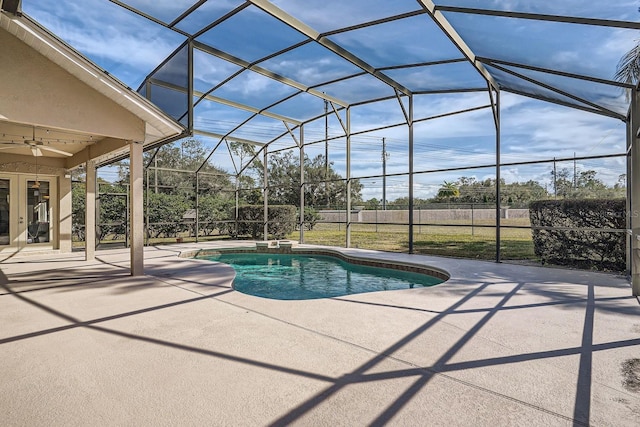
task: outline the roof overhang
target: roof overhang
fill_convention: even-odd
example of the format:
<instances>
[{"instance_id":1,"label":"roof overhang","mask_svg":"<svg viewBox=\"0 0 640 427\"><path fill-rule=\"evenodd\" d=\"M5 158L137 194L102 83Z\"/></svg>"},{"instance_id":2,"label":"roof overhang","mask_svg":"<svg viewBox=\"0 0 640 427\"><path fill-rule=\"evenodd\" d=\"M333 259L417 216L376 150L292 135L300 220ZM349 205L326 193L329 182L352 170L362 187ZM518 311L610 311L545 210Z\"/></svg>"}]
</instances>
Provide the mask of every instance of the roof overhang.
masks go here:
<instances>
[{"instance_id":1,"label":"roof overhang","mask_svg":"<svg viewBox=\"0 0 640 427\"><path fill-rule=\"evenodd\" d=\"M0 15L0 28L13 35L19 40L57 65L80 81L117 104L144 122L144 141L134 141L146 145L156 145L166 140L171 140L186 134L185 128L135 91L128 87L82 55L29 17L20 13L13 14L2 11ZM116 149L117 144L111 146L113 150L100 150L105 152L95 158L99 163L104 156L111 157L121 155L128 150L128 144ZM23 123L21 125L40 125L36 123ZM112 135L102 135L108 139ZM66 129L71 132L75 129Z\"/></svg>"}]
</instances>

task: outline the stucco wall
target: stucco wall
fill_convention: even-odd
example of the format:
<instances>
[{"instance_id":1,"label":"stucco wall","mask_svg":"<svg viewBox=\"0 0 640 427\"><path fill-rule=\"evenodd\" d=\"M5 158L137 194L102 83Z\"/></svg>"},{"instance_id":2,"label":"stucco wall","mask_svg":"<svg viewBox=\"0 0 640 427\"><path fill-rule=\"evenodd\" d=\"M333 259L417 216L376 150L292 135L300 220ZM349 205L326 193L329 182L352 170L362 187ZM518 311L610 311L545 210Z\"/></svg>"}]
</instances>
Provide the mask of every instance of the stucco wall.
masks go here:
<instances>
[{"instance_id":1,"label":"stucco wall","mask_svg":"<svg viewBox=\"0 0 640 427\"><path fill-rule=\"evenodd\" d=\"M0 29L0 113L0 117L11 122L24 123L31 123L38 126L66 129L119 138L127 140L145 141L145 123L123 107L79 80L68 72L19 40L7 31Z\"/></svg>"}]
</instances>

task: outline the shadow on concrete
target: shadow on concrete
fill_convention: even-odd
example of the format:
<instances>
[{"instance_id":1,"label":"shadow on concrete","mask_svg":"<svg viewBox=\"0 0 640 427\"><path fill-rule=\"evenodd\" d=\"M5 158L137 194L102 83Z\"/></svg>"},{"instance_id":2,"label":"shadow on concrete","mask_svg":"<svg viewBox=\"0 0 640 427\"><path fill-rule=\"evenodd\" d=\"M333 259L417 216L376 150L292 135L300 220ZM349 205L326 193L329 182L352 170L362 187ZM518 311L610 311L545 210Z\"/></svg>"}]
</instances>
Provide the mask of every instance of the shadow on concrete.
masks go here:
<instances>
[{"instance_id":1,"label":"shadow on concrete","mask_svg":"<svg viewBox=\"0 0 640 427\"><path fill-rule=\"evenodd\" d=\"M326 388L293 408L270 424L275 426L286 425L296 422L345 388L360 383L401 378L416 377L415 381L376 416L371 425L380 426L389 423L435 376L457 371L573 355L580 356L573 414L570 416L556 413L552 414L577 426L590 425L591 408L592 364L593 352L616 348L640 345L640 338L593 345L594 314L596 310L595 285L587 285L587 297L568 296L560 292L549 292L549 298L556 297L559 301L509 306L510 300L526 286L526 282L512 283L500 282L499 286L511 289L499 291L492 289L495 283L486 282L464 291L458 300L445 310L439 312L430 310L358 301L341 298L333 299L345 303L367 304L395 309L423 311L434 316L387 348L378 352L366 362L346 375L334 377L225 353L116 330L105 327L101 323L201 301L209 298L214 299L232 292L229 288L216 293L140 309L85 321L80 320L25 296L25 291L14 290L4 274L0 274L1 287L10 295L68 322L66 325L11 337L0 340L0 345L77 328L85 328L121 337L240 363L284 373L313 379L328 383ZM585 313L583 324L581 346L554 350L452 363L453 357L485 327L496 314L504 310L515 310L548 305L584 307ZM446 318L460 313L485 313L482 317L442 354L433 365L379 373L367 373L372 369ZM501 298L498 302L487 308L462 309L463 304L487 295ZM470 384L466 386L475 387L512 401L514 398ZM612 302L629 298L603 298L603 302ZM185 280L185 283L212 286L208 283ZM520 404L541 410L532 404L518 400ZM156 268L156 273L164 272L166 267ZM71 284L60 285L68 288ZM449 376L450 380L459 381Z\"/></svg>"},{"instance_id":2,"label":"shadow on concrete","mask_svg":"<svg viewBox=\"0 0 640 427\"><path fill-rule=\"evenodd\" d=\"M286 425L295 422L345 387L362 382L417 376L413 384L409 387L378 415L370 425L377 426L385 425L397 415L407 403L421 391L435 375L456 371L559 357L570 355L580 355L574 406L572 417L556 413L554 415L578 426L590 426L592 371L592 356L594 351L605 351L610 349L640 345L640 338L593 345L594 316L596 305L594 285L587 285L587 298L573 299L546 303L512 306L506 306L510 299L525 286L525 282L513 284L511 291L502 294L503 298L491 308L463 310L459 307L472 298L481 298L479 292L488 288L488 283L483 284L467 294L446 310L439 313L430 320L359 368L339 379L332 385L296 407L272 423L273 426ZM509 310L560 304L585 307L581 346L555 350L455 363L449 363L453 358L491 319L494 315L502 310ZM365 374L368 370L428 329L451 314L486 312L484 316L479 320L431 366L383 373ZM418 308L404 307L336 298L336 301L389 307L393 309L413 310L424 311ZM620 298L603 298L603 301L626 300L632 298L622 297ZM519 401L520 404L540 409L526 402ZM494 296L499 295L494 291L489 293ZM506 399L514 399L508 396L502 396ZM636 314L639 310L631 308Z\"/></svg>"}]
</instances>

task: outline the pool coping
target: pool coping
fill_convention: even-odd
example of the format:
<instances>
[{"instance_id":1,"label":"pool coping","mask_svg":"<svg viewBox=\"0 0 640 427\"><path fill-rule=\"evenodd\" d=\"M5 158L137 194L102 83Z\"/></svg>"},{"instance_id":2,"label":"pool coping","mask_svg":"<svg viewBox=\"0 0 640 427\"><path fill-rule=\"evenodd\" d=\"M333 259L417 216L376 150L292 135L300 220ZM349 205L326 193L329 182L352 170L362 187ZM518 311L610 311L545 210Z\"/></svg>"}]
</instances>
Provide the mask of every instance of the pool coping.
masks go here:
<instances>
[{"instance_id":1,"label":"pool coping","mask_svg":"<svg viewBox=\"0 0 640 427\"><path fill-rule=\"evenodd\" d=\"M333 257L352 264L366 266L384 268L415 273L428 275L436 278L442 280L442 282L432 286L438 286L447 282L452 276L447 270L429 265L422 264L414 262L402 261L384 258L385 252L376 252L377 258L368 257L364 254L360 255L346 254L338 249L324 247L320 248L312 247L294 247L285 246L284 248L272 246L263 247L253 246L232 247L210 249L203 248L199 249L181 251L178 256L181 258L191 258L196 259L201 256L205 256L231 252L234 253L258 253L281 254L312 255L316 255Z\"/></svg>"}]
</instances>

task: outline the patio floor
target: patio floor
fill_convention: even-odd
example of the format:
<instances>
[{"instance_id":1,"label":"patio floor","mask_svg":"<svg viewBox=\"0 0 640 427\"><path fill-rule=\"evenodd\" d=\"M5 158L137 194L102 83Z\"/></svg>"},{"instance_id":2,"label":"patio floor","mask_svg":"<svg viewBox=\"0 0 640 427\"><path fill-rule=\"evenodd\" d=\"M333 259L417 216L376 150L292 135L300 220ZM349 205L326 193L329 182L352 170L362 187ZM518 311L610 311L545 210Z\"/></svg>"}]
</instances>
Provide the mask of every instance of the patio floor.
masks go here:
<instances>
[{"instance_id":1,"label":"patio floor","mask_svg":"<svg viewBox=\"0 0 640 427\"><path fill-rule=\"evenodd\" d=\"M640 385L625 383L634 373L627 362L640 356L640 307L624 277L588 272L345 249L352 256L409 260L445 268L453 277L436 287L372 293L323 300L279 301L248 296L232 290L233 269L225 265L176 257L180 250L220 247L220 243L207 243L145 248L146 277L128 277L128 250L99 250L95 262L83 262L83 254L8 258L0 263L0 425L306 425L584 425L637 426L640 421ZM247 242L223 244L245 246Z\"/></svg>"}]
</instances>

